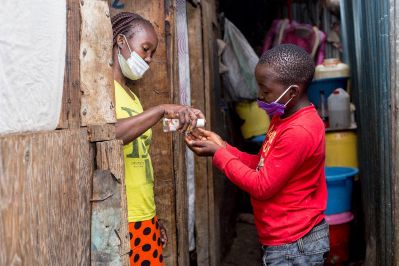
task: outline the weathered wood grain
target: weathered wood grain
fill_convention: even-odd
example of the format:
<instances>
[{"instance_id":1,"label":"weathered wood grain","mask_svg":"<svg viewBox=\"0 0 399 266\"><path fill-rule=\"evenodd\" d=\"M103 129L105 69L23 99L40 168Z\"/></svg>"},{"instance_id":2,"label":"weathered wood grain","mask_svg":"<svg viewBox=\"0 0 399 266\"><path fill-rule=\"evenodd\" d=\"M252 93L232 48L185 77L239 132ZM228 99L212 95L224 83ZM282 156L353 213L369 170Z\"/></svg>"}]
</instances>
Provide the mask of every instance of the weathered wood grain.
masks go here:
<instances>
[{"instance_id":1,"label":"weathered wood grain","mask_svg":"<svg viewBox=\"0 0 399 266\"><path fill-rule=\"evenodd\" d=\"M216 40L217 36L214 31L217 26L216 11L215 0L201 0L202 12L203 46L204 58L204 73L205 95L205 114L207 118L208 128L213 128L212 122L214 121L217 110L214 100L215 86L215 76L218 75L218 70L215 66L217 62ZM215 194L215 183L212 162L209 157L207 167L208 184L209 228L209 235L210 265L215 266L220 264L220 222L219 202L216 201Z\"/></svg>"},{"instance_id":2,"label":"weathered wood grain","mask_svg":"<svg viewBox=\"0 0 399 266\"><path fill-rule=\"evenodd\" d=\"M98 170L110 172L113 178L113 183L108 179L108 187L113 187L113 193L116 197L103 205L98 203L98 213L102 215L96 217L106 216L109 209L115 212L114 220L118 225L116 229L120 243L118 241L119 250L117 250L121 258L122 265L129 265L129 257L128 253L130 250L129 235L127 219L127 207L125 181L125 166L123 160L123 144L121 140L110 140L112 141L96 142L96 162ZM97 182L101 182L101 179L96 179L96 175L93 184L93 194L97 186L100 188L108 188L100 184L95 183ZM102 236L100 227L95 234L97 238ZM108 252L105 247L104 252ZM110 236L115 237L115 235L107 235ZM94 193L92 198L95 198ZM94 201L93 206L96 204ZM107 221L111 221L108 218Z\"/></svg>"},{"instance_id":3,"label":"weathered wood grain","mask_svg":"<svg viewBox=\"0 0 399 266\"><path fill-rule=\"evenodd\" d=\"M179 98L179 82L178 71L179 67L178 62L176 23L176 0L165 0L165 33L166 55L168 86L172 98L172 102ZM165 264L169 266L178 265L178 239L179 229L177 223L177 219L178 219L176 211L177 208L176 203L177 199L176 178L177 173L176 170L176 166L177 162L182 161L180 157L176 157L176 152L182 150L182 145L178 145L179 141L178 140L179 136L177 134L173 134L172 143L171 143L173 151L173 176L171 184L174 188L168 188L169 192L173 194L170 198L173 202L173 210L167 215L170 215L169 219L171 224L168 229L171 233L173 238L173 245L170 246L168 251L169 253L168 259ZM183 168L183 173L180 173L180 176L184 174L185 169ZM157 200L161 201L161 197Z\"/></svg>"},{"instance_id":4,"label":"weathered wood grain","mask_svg":"<svg viewBox=\"0 0 399 266\"><path fill-rule=\"evenodd\" d=\"M81 102L81 126L103 124L116 122L115 113L115 102L113 78L112 63L112 29L110 19L110 12L106 1L87 0L80 1L81 19L80 60Z\"/></svg>"},{"instance_id":5,"label":"weathered wood grain","mask_svg":"<svg viewBox=\"0 0 399 266\"><path fill-rule=\"evenodd\" d=\"M127 232L127 228L126 217L123 217L123 212L121 208L122 195L121 185L109 170L95 170L93 178L92 211L91 238L91 265L128 265L129 255L130 248L122 248L122 242L129 244ZM125 263L122 262L125 258Z\"/></svg>"},{"instance_id":6,"label":"weathered wood grain","mask_svg":"<svg viewBox=\"0 0 399 266\"><path fill-rule=\"evenodd\" d=\"M201 12L200 6L187 5L189 50L190 62L190 70L192 106L201 110L205 113L205 96L204 73L203 48L202 35ZM195 215L196 241L197 263L198 266L208 266L210 262L209 236L209 217L208 213L209 209L208 194L208 190L207 159L202 157L196 156L195 159L195 194L196 198L195 207Z\"/></svg>"},{"instance_id":7,"label":"weathered wood grain","mask_svg":"<svg viewBox=\"0 0 399 266\"><path fill-rule=\"evenodd\" d=\"M194 208L194 204L189 206L189 198L188 191L192 190L195 191L194 182L194 157L192 153L186 146L183 140L182 136L175 134L174 143L174 147L176 191L176 215L178 259L178 265L189 265L189 238L188 231L190 226L189 221L189 208ZM186 105L191 105L190 71L188 39L186 0L176 0L176 27L178 67L178 80L179 85L174 96L174 102ZM191 212L191 218L194 222L194 212ZM194 200L195 195L191 195L192 199ZM192 228L194 231L194 223ZM190 185L190 190L187 189ZM194 232L192 235L194 239Z\"/></svg>"},{"instance_id":8,"label":"weathered wood grain","mask_svg":"<svg viewBox=\"0 0 399 266\"><path fill-rule=\"evenodd\" d=\"M110 140L112 141L107 141L96 143L96 161L97 169L104 170L110 170L112 174L116 177L117 181L121 183L124 177L124 170L123 147L123 142L120 140Z\"/></svg>"},{"instance_id":9,"label":"weathered wood grain","mask_svg":"<svg viewBox=\"0 0 399 266\"><path fill-rule=\"evenodd\" d=\"M81 22L80 13L80 6L79 1L73 0L67 0L66 9L67 7L67 39L65 61L64 86L63 90L62 105L59 121L57 128L76 128L80 127L80 68L79 54L80 50L80 26Z\"/></svg>"},{"instance_id":10,"label":"weathered wood grain","mask_svg":"<svg viewBox=\"0 0 399 266\"><path fill-rule=\"evenodd\" d=\"M88 125L87 128L89 140L90 142L94 142L110 140L115 139L115 128L114 124L106 124L102 125Z\"/></svg>"},{"instance_id":11,"label":"weathered wood grain","mask_svg":"<svg viewBox=\"0 0 399 266\"><path fill-rule=\"evenodd\" d=\"M88 265L90 261L90 201L94 160L94 153L93 148L87 140L87 129L76 129L20 135L14 135L0 138L0 265Z\"/></svg>"}]
</instances>

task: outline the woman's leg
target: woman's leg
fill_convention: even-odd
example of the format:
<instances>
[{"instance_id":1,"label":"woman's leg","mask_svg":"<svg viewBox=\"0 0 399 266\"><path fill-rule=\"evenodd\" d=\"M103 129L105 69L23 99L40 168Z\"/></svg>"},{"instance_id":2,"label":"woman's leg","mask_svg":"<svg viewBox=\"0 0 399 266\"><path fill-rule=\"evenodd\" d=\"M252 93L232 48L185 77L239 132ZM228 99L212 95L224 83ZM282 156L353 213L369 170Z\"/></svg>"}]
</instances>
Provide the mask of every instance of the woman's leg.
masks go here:
<instances>
[{"instance_id":1,"label":"woman's leg","mask_svg":"<svg viewBox=\"0 0 399 266\"><path fill-rule=\"evenodd\" d=\"M133 266L163 266L164 264L162 244L160 237L160 227L158 222L158 218L156 216L150 220L129 223L130 247L131 245L130 258L130 265Z\"/></svg>"}]
</instances>

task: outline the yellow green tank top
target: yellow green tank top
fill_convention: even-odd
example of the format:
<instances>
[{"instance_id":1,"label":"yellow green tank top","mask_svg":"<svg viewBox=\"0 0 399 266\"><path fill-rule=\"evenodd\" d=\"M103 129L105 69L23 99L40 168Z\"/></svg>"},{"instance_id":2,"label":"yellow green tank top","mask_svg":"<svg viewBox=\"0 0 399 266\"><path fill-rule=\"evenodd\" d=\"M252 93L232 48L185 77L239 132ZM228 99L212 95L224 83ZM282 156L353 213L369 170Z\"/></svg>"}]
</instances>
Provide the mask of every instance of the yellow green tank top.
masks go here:
<instances>
[{"instance_id":1,"label":"yellow green tank top","mask_svg":"<svg viewBox=\"0 0 399 266\"><path fill-rule=\"evenodd\" d=\"M150 129L135 140L125 145L124 146L125 179L128 213L128 222L134 222L148 220L155 216L154 183L152 163L150 158L149 151L152 135L152 130ZM137 115L144 111L138 98L134 94L134 99L129 95L117 81L114 81L115 89L116 115L117 119L121 119Z\"/></svg>"}]
</instances>

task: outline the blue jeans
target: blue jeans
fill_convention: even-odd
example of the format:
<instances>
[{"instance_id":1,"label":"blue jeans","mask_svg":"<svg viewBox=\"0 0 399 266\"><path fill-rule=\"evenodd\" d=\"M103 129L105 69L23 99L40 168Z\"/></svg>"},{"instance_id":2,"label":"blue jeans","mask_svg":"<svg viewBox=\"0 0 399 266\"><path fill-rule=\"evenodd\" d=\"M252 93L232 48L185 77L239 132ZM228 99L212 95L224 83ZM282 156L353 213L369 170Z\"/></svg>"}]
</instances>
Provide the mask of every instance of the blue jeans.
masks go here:
<instances>
[{"instance_id":1,"label":"blue jeans","mask_svg":"<svg viewBox=\"0 0 399 266\"><path fill-rule=\"evenodd\" d=\"M328 225L324 220L316 226L306 235L293 243L276 246L263 246L262 248L264 252L262 260L264 266L289 266L294 265L303 266L308 265L312 266L323 265L329 251L329 230Z\"/></svg>"}]
</instances>

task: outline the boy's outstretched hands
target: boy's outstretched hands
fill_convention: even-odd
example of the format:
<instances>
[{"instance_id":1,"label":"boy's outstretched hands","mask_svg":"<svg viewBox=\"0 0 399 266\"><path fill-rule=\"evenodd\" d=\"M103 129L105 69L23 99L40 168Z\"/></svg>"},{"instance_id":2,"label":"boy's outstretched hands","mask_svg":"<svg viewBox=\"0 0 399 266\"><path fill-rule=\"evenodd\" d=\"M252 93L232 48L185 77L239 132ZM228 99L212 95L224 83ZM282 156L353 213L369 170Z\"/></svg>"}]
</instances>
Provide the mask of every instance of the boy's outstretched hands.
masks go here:
<instances>
[{"instance_id":1,"label":"boy's outstretched hands","mask_svg":"<svg viewBox=\"0 0 399 266\"><path fill-rule=\"evenodd\" d=\"M222 140L220 136L213 132L205 130L200 128L196 128L196 129L185 137L185 141L188 147L195 153L200 156L213 156L216 151L220 148L226 146L226 142Z\"/></svg>"}]
</instances>

